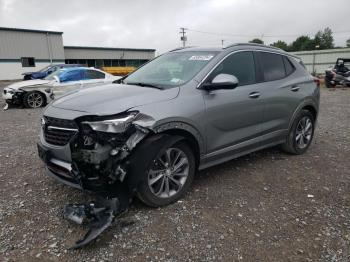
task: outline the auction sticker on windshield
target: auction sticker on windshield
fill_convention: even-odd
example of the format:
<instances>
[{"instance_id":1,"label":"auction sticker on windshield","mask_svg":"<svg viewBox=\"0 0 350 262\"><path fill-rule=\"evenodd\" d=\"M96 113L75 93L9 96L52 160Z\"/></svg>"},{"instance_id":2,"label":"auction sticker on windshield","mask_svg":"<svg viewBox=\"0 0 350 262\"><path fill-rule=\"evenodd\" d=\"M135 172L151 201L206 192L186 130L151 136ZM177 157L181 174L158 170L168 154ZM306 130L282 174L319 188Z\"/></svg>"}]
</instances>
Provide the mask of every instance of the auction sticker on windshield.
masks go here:
<instances>
[{"instance_id":1,"label":"auction sticker on windshield","mask_svg":"<svg viewBox=\"0 0 350 262\"><path fill-rule=\"evenodd\" d=\"M213 58L213 55L195 55L197 56L192 56L188 59L190 60L205 61L207 61Z\"/></svg>"}]
</instances>

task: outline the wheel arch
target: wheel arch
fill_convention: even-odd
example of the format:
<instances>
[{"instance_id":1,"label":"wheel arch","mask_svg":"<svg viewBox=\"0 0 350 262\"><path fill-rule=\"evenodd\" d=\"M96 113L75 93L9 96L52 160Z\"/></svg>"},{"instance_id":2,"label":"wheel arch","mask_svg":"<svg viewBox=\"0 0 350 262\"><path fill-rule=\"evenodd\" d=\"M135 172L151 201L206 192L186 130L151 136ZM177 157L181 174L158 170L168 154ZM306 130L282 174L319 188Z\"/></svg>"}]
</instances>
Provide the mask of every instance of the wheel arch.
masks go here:
<instances>
[{"instance_id":1,"label":"wheel arch","mask_svg":"<svg viewBox=\"0 0 350 262\"><path fill-rule=\"evenodd\" d=\"M198 130L196 129L192 126L183 122L170 122L156 127L154 130L155 133L163 134L167 134L173 136L179 136L184 138L184 139L189 145L194 152L193 152L195 157L196 163L196 167L200 166L199 165L201 156L204 155L205 149L204 139L202 137Z\"/></svg>"},{"instance_id":2,"label":"wheel arch","mask_svg":"<svg viewBox=\"0 0 350 262\"><path fill-rule=\"evenodd\" d=\"M295 119L301 110L307 110L311 112L314 117L315 122L316 122L318 114L318 108L317 104L314 100L310 99L306 99L301 103L299 105L295 110L289 122L288 130L290 129Z\"/></svg>"},{"instance_id":3,"label":"wheel arch","mask_svg":"<svg viewBox=\"0 0 350 262\"><path fill-rule=\"evenodd\" d=\"M40 93L42 96L44 100L43 103L42 107L43 106L47 105L48 99L47 100L47 95L41 90L23 90L24 92L22 96L22 100L26 99L25 98L27 94L32 93ZM26 101L22 101L24 102Z\"/></svg>"},{"instance_id":4,"label":"wheel arch","mask_svg":"<svg viewBox=\"0 0 350 262\"><path fill-rule=\"evenodd\" d=\"M317 118L317 111L316 109L313 105L309 104L310 105L305 105L304 108L303 106L301 110L306 110L311 112L314 118L315 121Z\"/></svg>"}]
</instances>

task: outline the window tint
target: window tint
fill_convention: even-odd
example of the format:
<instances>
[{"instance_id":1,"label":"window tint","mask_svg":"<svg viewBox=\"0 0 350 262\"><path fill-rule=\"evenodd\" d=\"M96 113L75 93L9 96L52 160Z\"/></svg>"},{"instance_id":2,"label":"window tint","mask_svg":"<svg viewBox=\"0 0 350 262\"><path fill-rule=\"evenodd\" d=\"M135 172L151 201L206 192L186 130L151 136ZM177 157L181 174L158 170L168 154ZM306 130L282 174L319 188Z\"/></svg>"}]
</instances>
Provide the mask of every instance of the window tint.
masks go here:
<instances>
[{"instance_id":1,"label":"window tint","mask_svg":"<svg viewBox=\"0 0 350 262\"><path fill-rule=\"evenodd\" d=\"M103 79L105 78L105 74L101 72L93 70L86 70L85 75L86 73L86 79Z\"/></svg>"},{"instance_id":2,"label":"window tint","mask_svg":"<svg viewBox=\"0 0 350 262\"><path fill-rule=\"evenodd\" d=\"M293 65L287 57L283 56L283 59L285 67L286 75L290 75L294 70L294 66Z\"/></svg>"},{"instance_id":3,"label":"window tint","mask_svg":"<svg viewBox=\"0 0 350 262\"><path fill-rule=\"evenodd\" d=\"M285 70L283 61L283 57L280 55L271 53L261 52L260 54L262 70L264 76L264 80L267 81L271 81L281 79L285 77Z\"/></svg>"},{"instance_id":4,"label":"window tint","mask_svg":"<svg viewBox=\"0 0 350 262\"><path fill-rule=\"evenodd\" d=\"M73 70L75 71L70 71L63 74L58 78L60 78L60 82L77 81L82 80L82 75L83 77L82 70Z\"/></svg>"},{"instance_id":5,"label":"window tint","mask_svg":"<svg viewBox=\"0 0 350 262\"><path fill-rule=\"evenodd\" d=\"M221 64L217 66L211 74L207 81L211 82L218 74L229 74L233 75L237 78L239 82L239 86L251 84L255 83L256 78L255 73L255 67L253 53L251 52L239 52L231 55L224 60Z\"/></svg>"},{"instance_id":6,"label":"window tint","mask_svg":"<svg viewBox=\"0 0 350 262\"><path fill-rule=\"evenodd\" d=\"M33 57L22 57L21 59L22 67L35 67L35 58Z\"/></svg>"}]
</instances>

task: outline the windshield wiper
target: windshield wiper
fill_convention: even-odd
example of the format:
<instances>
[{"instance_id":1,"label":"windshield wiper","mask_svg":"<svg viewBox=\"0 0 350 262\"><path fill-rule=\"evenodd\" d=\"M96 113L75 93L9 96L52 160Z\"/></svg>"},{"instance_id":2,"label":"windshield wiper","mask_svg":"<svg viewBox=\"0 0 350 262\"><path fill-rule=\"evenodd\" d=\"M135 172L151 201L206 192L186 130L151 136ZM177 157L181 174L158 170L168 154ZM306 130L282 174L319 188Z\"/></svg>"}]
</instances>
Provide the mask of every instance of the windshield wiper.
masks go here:
<instances>
[{"instance_id":1,"label":"windshield wiper","mask_svg":"<svg viewBox=\"0 0 350 262\"><path fill-rule=\"evenodd\" d=\"M125 82L125 84L130 85L135 85L145 87L149 87L158 89L162 90L165 88L156 85L147 83L139 82Z\"/></svg>"}]
</instances>

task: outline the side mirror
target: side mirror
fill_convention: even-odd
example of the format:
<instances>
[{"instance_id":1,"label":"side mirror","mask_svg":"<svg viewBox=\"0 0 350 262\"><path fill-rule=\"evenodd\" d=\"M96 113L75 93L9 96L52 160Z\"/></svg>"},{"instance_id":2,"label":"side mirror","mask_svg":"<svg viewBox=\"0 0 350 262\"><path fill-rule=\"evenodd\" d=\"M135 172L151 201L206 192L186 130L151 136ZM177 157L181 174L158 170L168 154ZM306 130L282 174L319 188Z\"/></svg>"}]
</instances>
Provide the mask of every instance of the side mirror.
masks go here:
<instances>
[{"instance_id":1,"label":"side mirror","mask_svg":"<svg viewBox=\"0 0 350 262\"><path fill-rule=\"evenodd\" d=\"M237 78L233 75L227 74L219 74L210 82L212 83L206 83L203 85L202 86L203 89L208 90L230 89L233 89L237 87L239 82Z\"/></svg>"},{"instance_id":2,"label":"side mirror","mask_svg":"<svg viewBox=\"0 0 350 262\"><path fill-rule=\"evenodd\" d=\"M60 83L60 80L58 76L53 76L53 78L54 78L56 82Z\"/></svg>"}]
</instances>

